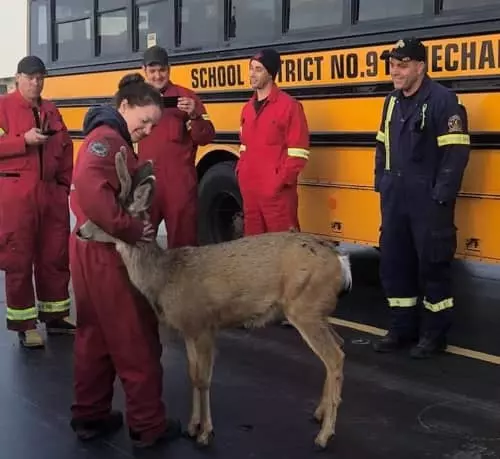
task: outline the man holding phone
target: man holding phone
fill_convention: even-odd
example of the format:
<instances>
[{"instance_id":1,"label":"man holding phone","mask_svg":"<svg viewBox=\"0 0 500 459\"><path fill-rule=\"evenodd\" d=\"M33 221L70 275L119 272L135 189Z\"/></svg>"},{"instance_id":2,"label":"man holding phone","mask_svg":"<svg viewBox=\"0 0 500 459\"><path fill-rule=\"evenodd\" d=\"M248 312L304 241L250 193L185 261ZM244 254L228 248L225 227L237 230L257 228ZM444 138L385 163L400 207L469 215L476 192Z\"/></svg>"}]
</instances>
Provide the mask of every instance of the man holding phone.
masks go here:
<instances>
[{"instance_id":1,"label":"man holding phone","mask_svg":"<svg viewBox=\"0 0 500 459\"><path fill-rule=\"evenodd\" d=\"M41 98L46 70L44 63L37 56L27 56L18 63L15 92L0 97L0 269L5 271L5 281L7 313L7 329L18 332L21 344L28 348L43 347L44 341L36 326L38 319L46 323L47 333L73 333L75 326L68 320L70 305L68 286L70 278L68 252L68 241L70 229L68 198L72 176L73 160L73 145L56 105ZM35 294L32 282L33 266L35 279L38 308L35 303Z\"/></svg>"},{"instance_id":2,"label":"man holding phone","mask_svg":"<svg viewBox=\"0 0 500 459\"><path fill-rule=\"evenodd\" d=\"M163 218L165 221L169 248L197 245L197 174L195 164L197 146L209 144L215 138L215 129L199 97L191 90L175 84L170 79L170 68L167 50L159 46L152 46L145 51L143 57L143 68L147 82L161 91L164 98L163 117L151 134L139 142L138 154L141 161L153 160L157 179L155 197L151 213L151 220L157 229Z\"/></svg>"}]
</instances>

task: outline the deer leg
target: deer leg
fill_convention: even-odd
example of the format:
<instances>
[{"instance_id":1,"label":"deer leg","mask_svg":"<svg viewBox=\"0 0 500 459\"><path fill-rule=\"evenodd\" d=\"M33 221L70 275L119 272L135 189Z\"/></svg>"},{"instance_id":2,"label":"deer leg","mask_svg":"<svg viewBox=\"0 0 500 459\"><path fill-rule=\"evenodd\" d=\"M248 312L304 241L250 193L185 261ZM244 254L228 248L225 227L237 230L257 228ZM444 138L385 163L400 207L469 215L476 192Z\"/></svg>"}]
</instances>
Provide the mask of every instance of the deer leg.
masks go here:
<instances>
[{"instance_id":1,"label":"deer leg","mask_svg":"<svg viewBox=\"0 0 500 459\"><path fill-rule=\"evenodd\" d=\"M187 433L189 437L194 438L198 435L201 419L201 409L200 392L197 386L198 374L198 356L194 340L190 338L186 338L185 341L188 360L189 368L189 374L192 385L192 410L190 420L187 429Z\"/></svg>"},{"instance_id":2,"label":"deer leg","mask_svg":"<svg viewBox=\"0 0 500 459\"><path fill-rule=\"evenodd\" d=\"M325 393L320 404L323 414L321 428L315 440L315 444L323 449L326 448L329 439L334 435L336 422L338 404L340 403L340 391L342 383L344 354L339 345L330 331L327 324L324 320L319 318L316 321L309 317L305 319L297 317L288 317L289 321L298 331L304 340L318 357L321 359L326 368L325 389Z\"/></svg>"},{"instance_id":3,"label":"deer leg","mask_svg":"<svg viewBox=\"0 0 500 459\"><path fill-rule=\"evenodd\" d=\"M328 372L327 374L323 388L323 391L321 399L314 413L314 418L317 422L321 423L323 419L325 410L325 406L329 403L327 396L328 396L328 383L329 385L328 376ZM340 363L341 367L337 381L337 392L339 396L337 400L337 405L340 404L340 395L342 391L343 379L343 359ZM334 331L332 333L338 345L344 342Z\"/></svg>"},{"instance_id":4,"label":"deer leg","mask_svg":"<svg viewBox=\"0 0 500 459\"><path fill-rule=\"evenodd\" d=\"M325 404L327 404L328 400L327 401L328 391L328 386L329 382L328 377L328 373L327 373L323 387L323 389L322 396L318 405L315 411L314 412L314 418L317 422L321 423L323 419L325 410Z\"/></svg>"},{"instance_id":5,"label":"deer leg","mask_svg":"<svg viewBox=\"0 0 500 459\"><path fill-rule=\"evenodd\" d=\"M196 341L196 350L198 357L198 373L197 384L200 394L201 420L200 430L197 439L197 443L201 446L209 446L213 438L213 424L211 414L210 389L213 371L214 357L215 337L210 331L200 336Z\"/></svg>"}]
</instances>

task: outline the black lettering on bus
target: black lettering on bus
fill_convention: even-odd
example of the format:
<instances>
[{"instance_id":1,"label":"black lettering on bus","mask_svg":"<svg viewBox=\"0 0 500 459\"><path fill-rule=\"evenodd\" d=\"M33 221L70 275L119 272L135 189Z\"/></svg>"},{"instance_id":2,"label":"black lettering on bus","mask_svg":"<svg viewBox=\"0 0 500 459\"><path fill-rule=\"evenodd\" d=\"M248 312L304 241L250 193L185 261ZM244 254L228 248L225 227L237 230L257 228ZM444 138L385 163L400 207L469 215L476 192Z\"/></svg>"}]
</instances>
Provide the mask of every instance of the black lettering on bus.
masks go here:
<instances>
[{"instance_id":1,"label":"black lettering on bus","mask_svg":"<svg viewBox=\"0 0 500 459\"><path fill-rule=\"evenodd\" d=\"M343 55L332 55L331 60L331 78L334 79L344 79L345 77L345 56Z\"/></svg>"},{"instance_id":2,"label":"black lettering on bus","mask_svg":"<svg viewBox=\"0 0 500 459\"><path fill-rule=\"evenodd\" d=\"M219 67L216 67L217 71L217 78L216 85L219 86L226 86L227 82L226 81L226 71L225 67L221 66L217 66Z\"/></svg>"},{"instance_id":3,"label":"black lettering on bus","mask_svg":"<svg viewBox=\"0 0 500 459\"><path fill-rule=\"evenodd\" d=\"M191 87L194 89L196 89L200 87L199 84L199 74L198 69L194 68L191 71Z\"/></svg>"},{"instance_id":4,"label":"black lettering on bus","mask_svg":"<svg viewBox=\"0 0 500 459\"><path fill-rule=\"evenodd\" d=\"M286 59L284 60L285 68L285 73L284 77L286 82L293 82L297 81L296 69L295 62L293 59Z\"/></svg>"},{"instance_id":5,"label":"black lettering on bus","mask_svg":"<svg viewBox=\"0 0 500 459\"><path fill-rule=\"evenodd\" d=\"M366 76L372 77L377 76L378 72L378 62L379 58L376 52L372 51L371 51L366 54L366 68L367 66Z\"/></svg>"},{"instance_id":6,"label":"black lettering on bus","mask_svg":"<svg viewBox=\"0 0 500 459\"><path fill-rule=\"evenodd\" d=\"M445 54L444 64L445 71L454 71L458 70L459 66L459 61L458 57L453 57L452 53L453 54L458 55L459 51L459 47L457 43L446 44L444 52Z\"/></svg>"},{"instance_id":7,"label":"black lettering on bus","mask_svg":"<svg viewBox=\"0 0 500 459\"><path fill-rule=\"evenodd\" d=\"M324 57L322 56L317 56L313 58L316 64L316 78L317 80L321 80L322 78L322 68Z\"/></svg>"},{"instance_id":8,"label":"black lettering on bus","mask_svg":"<svg viewBox=\"0 0 500 459\"><path fill-rule=\"evenodd\" d=\"M431 63L432 71L435 72L439 72L443 70L443 68L440 62L442 59L441 49L442 51L442 45L433 45L431 48Z\"/></svg>"},{"instance_id":9,"label":"black lettering on bus","mask_svg":"<svg viewBox=\"0 0 500 459\"><path fill-rule=\"evenodd\" d=\"M463 71L470 70L474 70L476 67L476 42L464 42L462 45L462 55L461 70Z\"/></svg>"},{"instance_id":10,"label":"black lettering on bus","mask_svg":"<svg viewBox=\"0 0 500 459\"><path fill-rule=\"evenodd\" d=\"M347 68L347 74L348 78L356 78L358 75L358 55L353 53L349 53L346 58Z\"/></svg>"},{"instance_id":11,"label":"black lettering on bus","mask_svg":"<svg viewBox=\"0 0 500 459\"><path fill-rule=\"evenodd\" d=\"M208 72L208 87L216 87L217 85L217 76L216 67L209 67Z\"/></svg>"},{"instance_id":12,"label":"black lettering on bus","mask_svg":"<svg viewBox=\"0 0 500 459\"><path fill-rule=\"evenodd\" d=\"M492 69L496 67L494 53L493 44L491 40L486 40L482 42L478 65L478 69L483 69L488 68Z\"/></svg>"}]
</instances>

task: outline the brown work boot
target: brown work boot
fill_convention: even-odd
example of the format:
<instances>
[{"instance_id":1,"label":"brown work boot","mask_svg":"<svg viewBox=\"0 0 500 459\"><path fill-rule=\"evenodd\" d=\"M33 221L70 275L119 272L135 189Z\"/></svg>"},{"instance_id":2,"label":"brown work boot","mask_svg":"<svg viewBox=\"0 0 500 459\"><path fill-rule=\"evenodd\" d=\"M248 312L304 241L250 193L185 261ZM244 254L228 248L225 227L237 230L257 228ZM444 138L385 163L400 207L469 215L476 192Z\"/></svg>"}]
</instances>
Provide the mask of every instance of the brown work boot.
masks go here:
<instances>
[{"instance_id":1,"label":"brown work boot","mask_svg":"<svg viewBox=\"0 0 500 459\"><path fill-rule=\"evenodd\" d=\"M46 322L46 326L47 334L52 335L64 335L68 334L73 335L76 330L76 326L72 320L68 317L60 319L56 319Z\"/></svg>"},{"instance_id":2,"label":"brown work boot","mask_svg":"<svg viewBox=\"0 0 500 459\"><path fill-rule=\"evenodd\" d=\"M109 415L101 419L88 420L82 419L72 419L70 425L81 441L88 441L105 435L109 435L119 430L123 425L123 416L121 412L113 410L109 414Z\"/></svg>"},{"instance_id":3,"label":"brown work boot","mask_svg":"<svg viewBox=\"0 0 500 459\"><path fill-rule=\"evenodd\" d=\"M166 429L155 438L146 440L140 433L135 432L130 428L129 433L133 446L136 448L150 448L164 442L171 442L176 440L182 436L182 427L180 421L172 419L167 419L167 425Z\"/></svg>"},{"instance_id":4,"label":"brown work boot","mask_svg":"<svg viewBox=\"0 0 500 459\"><path fill-rule=\"evenodd\" d=\"M22 332L18 332L18 336L21 344L23 347L31 349L44 348L45 344L43 337L37 329L32 329Z\"/></svg>"}]
</instances>

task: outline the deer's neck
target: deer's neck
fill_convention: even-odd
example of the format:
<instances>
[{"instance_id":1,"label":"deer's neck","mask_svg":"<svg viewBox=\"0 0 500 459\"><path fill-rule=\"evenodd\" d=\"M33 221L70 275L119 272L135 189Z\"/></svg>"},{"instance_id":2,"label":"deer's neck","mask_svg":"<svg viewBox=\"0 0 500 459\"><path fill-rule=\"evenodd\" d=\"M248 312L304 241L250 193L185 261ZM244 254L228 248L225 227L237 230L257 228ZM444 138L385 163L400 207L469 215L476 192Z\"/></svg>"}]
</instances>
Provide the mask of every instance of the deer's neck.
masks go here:
<instances>
[{"instance_id":1,"label":"deer's neck","mask_svg":"<svg viewBox=\"0 0 500 459\"><path fill-rule=\"evenodd\" d=\"M156 242L146 243L136 246L132 246L122 242L117 242L116 248L121 257L126 268L131 282L148 300L154 306L157 302L161 290L164 284L164 280L156 274L161 272L160 267L164 253L162 248Z\"/></svg>"}]
</instances>

